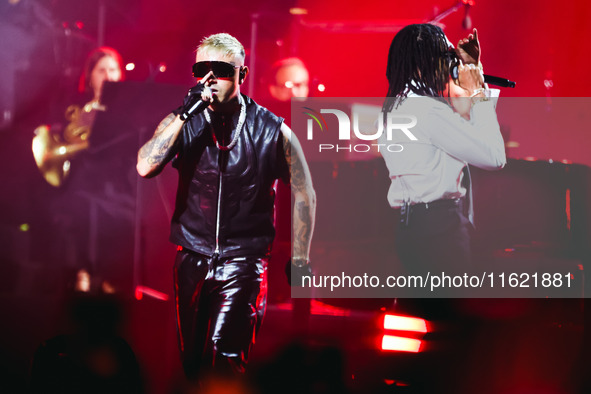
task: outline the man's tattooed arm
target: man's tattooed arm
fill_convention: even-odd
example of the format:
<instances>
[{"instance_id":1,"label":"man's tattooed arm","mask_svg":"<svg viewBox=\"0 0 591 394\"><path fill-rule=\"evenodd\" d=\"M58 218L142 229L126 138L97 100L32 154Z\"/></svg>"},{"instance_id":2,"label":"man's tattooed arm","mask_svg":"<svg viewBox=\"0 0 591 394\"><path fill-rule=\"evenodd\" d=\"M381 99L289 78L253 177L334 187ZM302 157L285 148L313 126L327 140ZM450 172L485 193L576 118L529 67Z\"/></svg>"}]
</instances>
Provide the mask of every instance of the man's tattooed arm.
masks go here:
<instances>
[{"instance_id":1,"label":"man's tattooed arm","mask_svg":"<svg viewBox=\"0 0 591 394\"><path fill-rule=\"evenodd\" d=\"M183 124L179 117L171 113L165 118L161 122L158 126L152 138L141 147L138 153L137 171L143 177L149 177L157 175L163 169L165 165L172 157L174 153L174 147Z\"/></svg>"},{"instance_id":2,"label":"man's tattooed arm","mask_svg":"<svg viewBox=\"0 0 591 394\"><path fill-rule=\"evenodd\" d=\"M286 159L290 169L291 187L292 193L294 197L294 208L292 224L292 259L308 259L315 220L316 198L309 169L299 142L288 126L282 124L282 129L284 144L284 151Z\"/></svg>"}]
</instances>

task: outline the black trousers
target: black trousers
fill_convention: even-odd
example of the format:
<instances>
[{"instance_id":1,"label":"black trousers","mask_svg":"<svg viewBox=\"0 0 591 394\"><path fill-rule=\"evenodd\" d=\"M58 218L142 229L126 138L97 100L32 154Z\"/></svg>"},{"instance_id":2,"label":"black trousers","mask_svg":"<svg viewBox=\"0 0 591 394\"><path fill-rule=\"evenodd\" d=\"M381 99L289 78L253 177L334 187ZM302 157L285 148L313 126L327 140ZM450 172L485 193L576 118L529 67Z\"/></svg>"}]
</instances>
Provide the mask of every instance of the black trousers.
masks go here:
<instances>
[{"instance_id":1,"label":"black trousers","mask_svg":"<svg viewBox=\"0 0 591 394\"><path fill-rule=\"evenodd\" d=\"M218 373L244 373L250 348L253 343L265 312L267 292L267 258L243 257L220 259L203 255L184 249L178 251L174 267L174 275L178 336L182 362L186 376L191 379L199 378L200 374L213 370Z\"/></svg>"},{"instance_id":2,"label":"black trousers","mask_svg":"<svg viewBox=\"0 0 591 394\"><path fill-rule=\"evenodd\" d=\"M403 209L398 212L398 219L396 233L396 247L398 256L407 272L413 274L439 273L443 272L451 274L469 272L471 264L470 233L472 228L465 211L464 200L439 200L432 203L411 205L406 208L407 212Z\"/></svg>"},{"instance_id":3,"label":"black trousers","mask_svg":"<svg viewBox=\"0 0 591 394\"><path fill-rule=\"evenodd\" d=\"M395 243L398 257L408 275L419 275L426 277L427 273L434 275L460 276L472 270L470 234L474 228L468 219L464 203L464 199L459 200L440 200L433 203L411 205L406 215L402 212L397 212L396 238ZM460 319L457 303L452 300L457 294L456 289L449 288L438 288L436 292L430 292L423 289L416 289L416 299L408 299L400 300L400 305L407 305L408 312L417 314L429 319Z\"/></svg>"}]
</instances>

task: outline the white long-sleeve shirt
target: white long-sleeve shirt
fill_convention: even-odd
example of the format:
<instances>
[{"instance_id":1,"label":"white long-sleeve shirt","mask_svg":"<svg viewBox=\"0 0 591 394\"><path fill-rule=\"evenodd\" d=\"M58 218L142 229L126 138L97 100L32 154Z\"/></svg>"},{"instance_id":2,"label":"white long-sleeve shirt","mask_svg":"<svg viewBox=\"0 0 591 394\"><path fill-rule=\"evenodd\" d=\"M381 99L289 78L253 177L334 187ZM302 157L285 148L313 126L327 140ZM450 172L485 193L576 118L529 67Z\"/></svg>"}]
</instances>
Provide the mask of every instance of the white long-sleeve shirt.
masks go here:
<instances>
[{"instance_id":1,"label":"white long-sleeve shirt","mask_svg":"<svg viewBox=\"0 0 591 394\"><path fill-rule=\"evenodd\" d=\"M388 201L392 207L399 207L406 201L412 203L424 203L442 199L453 199L463 197L467 190L461 186L464 167L468 164L487 170L501 169L506 163L504 144L496 114L496 98L476 103L472 106L469 121L463 118L444 102L428 97L423 97L412 93L392 113L398 115L414 115L417 120L417 125L409 129L418 140L412 141L401 131L394 131L391 141L386 140L386 132L378 139L381 144L399 144L403 146L403 150L399 152L380 149L389 171L391 182L388 194ZM487 96L495 94L487 90Z\"/></svg>"}]
</instances>

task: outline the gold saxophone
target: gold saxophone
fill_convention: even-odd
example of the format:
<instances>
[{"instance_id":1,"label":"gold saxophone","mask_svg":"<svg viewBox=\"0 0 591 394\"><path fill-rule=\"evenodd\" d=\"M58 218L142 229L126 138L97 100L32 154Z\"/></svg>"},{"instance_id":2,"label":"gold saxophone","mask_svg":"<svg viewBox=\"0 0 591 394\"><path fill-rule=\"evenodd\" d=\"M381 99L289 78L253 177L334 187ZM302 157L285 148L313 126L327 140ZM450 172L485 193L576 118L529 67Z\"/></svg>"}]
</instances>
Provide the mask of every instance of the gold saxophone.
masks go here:
<instances>
[{"instance_id":1,"label":"gold saxophone","mask_svg":"<svg viewBox=\"0 0 591 394\"><path fill-rule=\"evenodd\" d=\"M65 112L65 119L69 122L61 133L53 129L48 125L41 125L34 130L35 136L32 142L32 150L37 165L45 180L54 187L60 187L68 176L71 168L71 159L80 152L88 149L91 130L97 112L106 110L98 101L92 100L81 108L76 105L70 105Z\"/></svg>"}]
</instances>

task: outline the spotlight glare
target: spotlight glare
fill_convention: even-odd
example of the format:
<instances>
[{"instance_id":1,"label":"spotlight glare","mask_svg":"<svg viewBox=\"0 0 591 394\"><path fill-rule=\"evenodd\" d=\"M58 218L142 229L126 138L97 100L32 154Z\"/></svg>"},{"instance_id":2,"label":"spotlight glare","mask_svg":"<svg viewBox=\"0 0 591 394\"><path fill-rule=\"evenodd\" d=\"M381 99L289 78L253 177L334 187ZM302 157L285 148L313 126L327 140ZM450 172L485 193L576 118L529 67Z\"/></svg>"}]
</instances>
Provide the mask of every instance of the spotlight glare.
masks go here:
<instances>
[{"instance_id":1,"label":"spotlight glare","mask_svg":"<svg viewBox=\"0 0 591 394\"><path fill-rule=\"evenodd\" d=\"M135 69L135 64L133 63L127 63L125 67L125 68L127 71L131 71Z\"/></svg>"},{"instance_id":2,"label":"spotlight glare","mask_svg":"<svg viewBox=\"0 0 591 394\"><path fill-rule=\"evenodd\" d=\"M426 333L427 331L426 321L424 319L406 316L402 316L396 315L386 314L384 318L384 329L389 330L396 330L418 332L422 333Z\"/></svg>"},{"instance_id":3,"label":"spotlight glare","mask_svg":"<svg viewBox=\"0 0 591 394\"><path fill-rule=\"evenodd\" d=\"M168 295L157 290L150 288L146 286L136 286L135 291L135 298L140 301L143 297L143 295L144 295L163 301L167 301L169 297L168 296Z\"/></svg>"},{"instance_id":4,"label":"spotlight glare","mask_svg":"<svg viewBox=\"0 0 591 394\"><path fill-rule=\"evenodd\" d=\"M308 10L304 8L298 7L292 7L294 8L290 8L289 12L293 15L306 15L308 14Z\"/></svg>"},{"instance_id":5,"label":"spotlight glare","mask_svg":"<svg viewBox=\"0 0 591 394\"><path fill-rule=\"evenodd\" d=\"M417 339L388 335L384 335L382 339L382 350L397 351L417 353L420 351L421 344L421 340Z\"/></svg>"}]
</instances>

